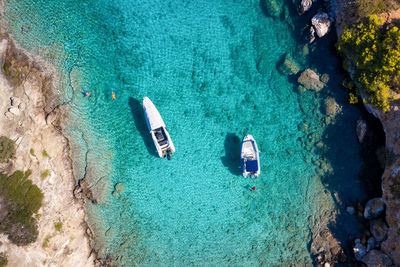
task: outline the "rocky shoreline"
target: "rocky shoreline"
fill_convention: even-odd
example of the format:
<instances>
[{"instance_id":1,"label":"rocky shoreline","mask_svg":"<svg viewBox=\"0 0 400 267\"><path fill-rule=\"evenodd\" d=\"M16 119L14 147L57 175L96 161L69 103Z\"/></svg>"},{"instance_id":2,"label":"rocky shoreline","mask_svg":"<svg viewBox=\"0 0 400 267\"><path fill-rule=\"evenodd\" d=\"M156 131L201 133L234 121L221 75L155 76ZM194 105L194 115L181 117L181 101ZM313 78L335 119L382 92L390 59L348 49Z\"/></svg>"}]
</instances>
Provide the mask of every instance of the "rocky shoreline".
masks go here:
<instances>
[{"instance_id":1,"label":"rocky shoreline","mask_svg":"<svg viewBox=\"0 0 400 267\"><path fill-rule=\"evenodd\" d=\"M367 104L364 105L367 111L378 119L382 123L378 127L383 127L386 138L385 151L379 148L371 153L377 154L377 162L372 163L377 166L381 165L384 170L381 181L382 197L373 198L366 203L364 207L360 202L355 206L348 205L345 212L342 207L328 215L328 220L321 219L317 224L317 231L313 230L313 235L310 249L315 258L315 264L319 266L329 266L339 263L356 264L362 262L368 266L400 266L400 137L400 102L398 98L391 103L391 108L389 112L384 113ZM301 0L297 10L300 16L307 12L316 12L312 17L309 25L304 29L309 29L305 38L311 44L318 38L325 36L334 26L338 37L345 27L357 22L355 16L349 16L354 10L354 2L346 0L325 1L319 4L317 12L310 9L315 5L315 1L307 0ZM344 212L355 218L364 225L364 229L360 231L360 238L345 237L347 245L337 239L330 226L337 223L337 217ZM312 70L308 69L299 74L297 81L304 90L320 91L324 86L320 79L320 75ZM356 130L358 139L362 147L361 151L365 150L366 144L362 144L365 137L370 130L365 120L361 119L356 122ZM382 15L389 24L393 19L400 17L400 11L393 11L393 13L386 13ZM367 187L372 185L375 181L366 181ZM353 248L351 252L347 251L349 246ZM381 191L370 188L369 191ZM293 63L289 64L283 63L292 67ZM372 175L377 175L376 170Z\"/></svg>"},{"instance_id":2,"label":"rocky shoreline","mask_svg":"<svg viewBox=\"0 0 400 267\"><path fill-rule=\"evenodd\" d=\"M400 160L400 100L395 98L390 105L390 110L386 112L381 111L369 104L363 103L369 113L376 117L381 123L385 133L386 141L384 155L384 171L381 179L382 197L370 200L366 205L364 213L364 218L368 220L371 234L376 242L375 249L368 250L371 245L370 243L364 244L359 240L355 240L354 252L357 260L361 261L370 266L400 266ZM336 11L336 26L338 37L344 28L356 22L353 16L348 16L354 8L349 0L338 0L338 7ZM381 15L387 23L399 18L399 10L394 11ZM359 88L362 97L363 95L362 88Z\"/></svg>"},{"instance_id":3,"label":"rocky shoreline","mask_svg":"<svg viewBox=\"0 0 400 267\"><path fill-rule=\"evenodd\" d=\"M12 173L16 170L32 170L31 180L40 188L44 195L42 206L38 213L37 224L39 235L35 242L25 246L18 246L10 242L6 235L0 234L0 252L7 257L9 266L82 266L107 265L96 260L96 254L90 246L91 232L85 221L84 202L74 197L75 180L73 176L68 140L63 136L59 127L62 113L59 107L59 98L54 87L57 80L57 72L43 61L16 47L11 37L6 34L0 34L0 92L2 96L0 103L0 135L9 137L16 142L16 153L13 159L9 162L0 166L2 172Z\"/></svg>"}]
</instances>

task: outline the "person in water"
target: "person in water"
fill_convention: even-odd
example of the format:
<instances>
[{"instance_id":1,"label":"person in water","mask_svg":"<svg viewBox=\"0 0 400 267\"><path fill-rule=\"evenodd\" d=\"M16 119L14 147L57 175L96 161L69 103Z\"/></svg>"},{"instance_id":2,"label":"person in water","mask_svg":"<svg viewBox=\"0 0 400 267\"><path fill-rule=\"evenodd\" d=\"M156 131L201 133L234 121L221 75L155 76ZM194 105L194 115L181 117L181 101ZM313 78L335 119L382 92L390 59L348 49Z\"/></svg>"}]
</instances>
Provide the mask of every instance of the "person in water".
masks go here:
<instances>
[{"instance_id":1,"label":"person in water","mask_svg":"<svg viewBox=\"0 0 400 267\"><path fill-rule=\"evenodd\" d=\"M116 97L114 91L112 89L112 100L116 100Z\"/></svg>"},{"instance_id":2,"label":"person in water","mask_svg":"<svg viewBox=\"0 0 400 267\"><path fill-rule=\"evenodd\" d=\"M85 96L86 97L88 98L88 96L89 98L92 92L89 92L86 88L85 90L81 90L82 92Z\"/></svg>"},{"instance_id":3,"label":"person in water","mask_svg":"<svg viewBox=\"0 0 400 267\"><path fill-rule=\"evenodd\" d=\"M254 186L249 189L252 191L256 191L256 186Z\"/></svg>"}]
</instances>

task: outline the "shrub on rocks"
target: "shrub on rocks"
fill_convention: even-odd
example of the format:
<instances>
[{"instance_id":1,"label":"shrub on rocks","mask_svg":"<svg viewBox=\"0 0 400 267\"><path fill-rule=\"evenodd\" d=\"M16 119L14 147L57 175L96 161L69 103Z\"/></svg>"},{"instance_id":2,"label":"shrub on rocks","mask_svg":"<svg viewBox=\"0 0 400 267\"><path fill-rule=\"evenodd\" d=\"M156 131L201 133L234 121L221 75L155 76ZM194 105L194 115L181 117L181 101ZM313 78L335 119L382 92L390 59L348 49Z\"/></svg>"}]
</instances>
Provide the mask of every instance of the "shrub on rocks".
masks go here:
<instances>
[{"instance_id":1,"label":"shrub on rocks","mask_svg":"<svg viewBox=\"0 0 400 267\"><path fill-rule=\"evenodd\" d=\"M8 262L6 255L5 256L2 252L0 255L0 267L4 267L7 266Z\"/></svg>"},{"instance_id":2,"label":"shrub on rocks","mask_svg":"<svg viewBox=\"0 0 400 267\"><path fill-rule=\"evenodd\" d=\"M0 163L5 162L11 158L14 155L15 151L15 145L14 141L4 136L1 136L0 139Z\"/></svg>"},{"instance_id":3,"label":"shrub on rocks","mask_svg":"<svg viewBox=\"0 0 400 267\"><path fill-rule=\"evenodd\" d=\"M36 222L32 215L38 212L42 204L43 194L37 186L32 184L32 180L27 179L32 172L29 170L25 172L21 171L15 171L12 175L0 174L0 214L1 220L0 227L0 231L7 235L12 242L18 245L25 245L35 241L37 238L38 232L36 228Z\"/></svg>"},{"instance_id":4,"label":"shrub on rocks","mask_svg":"<svg viewBox=\"0 0 400 267\"><path fill-rule=\"evenodd\" d=\"M390 104L395 94L400 92L400 32L399 28L395 26L387 28L383 26L383 19L371 15L367 21L361 23L350 29L345 29L339 39L337 48L348 60L346 66L354 73L353 78L359 88L363 90L366 94L366 101L381 110L385 112L390 109Z\"/></svg>"}]
</instances>

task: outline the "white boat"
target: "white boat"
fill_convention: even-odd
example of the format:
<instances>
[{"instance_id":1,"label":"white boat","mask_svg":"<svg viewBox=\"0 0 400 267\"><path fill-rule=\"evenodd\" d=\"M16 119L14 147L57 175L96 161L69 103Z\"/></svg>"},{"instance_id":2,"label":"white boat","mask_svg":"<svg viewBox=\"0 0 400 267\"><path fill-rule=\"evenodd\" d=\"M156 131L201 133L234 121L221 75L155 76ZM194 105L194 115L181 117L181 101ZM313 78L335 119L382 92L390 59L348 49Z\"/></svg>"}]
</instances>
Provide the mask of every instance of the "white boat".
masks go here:
<instances>
[{"instance_id":1,"label":"white boat","mask_svg":"<svg viewBox=\"0 0 400 267\"><path fill-rule=\"evenodd\" d=\"M175 148L170 136L166 128L166 126L159 112L155 106L152 102L148 97L143 97L143 107L146 120L148 127L159 156L163 158L163 157L167 156L168 160L170 160L172 155L175 151Z\"/></svg>"},{"instance_id":2,"label":"white boat","mask_svg":"<svg viewBox=\"0 0 400 267\"><path fill-rule=\"evenodd\" d=\"M248 177L249 175L252 177L258 177L260 173L260 165L259 152L257 144L253 137L253 136L248 134L244 137L242 141L241 152L241 161L242 173L244 177Z\"/></svg>"}]
</instances>

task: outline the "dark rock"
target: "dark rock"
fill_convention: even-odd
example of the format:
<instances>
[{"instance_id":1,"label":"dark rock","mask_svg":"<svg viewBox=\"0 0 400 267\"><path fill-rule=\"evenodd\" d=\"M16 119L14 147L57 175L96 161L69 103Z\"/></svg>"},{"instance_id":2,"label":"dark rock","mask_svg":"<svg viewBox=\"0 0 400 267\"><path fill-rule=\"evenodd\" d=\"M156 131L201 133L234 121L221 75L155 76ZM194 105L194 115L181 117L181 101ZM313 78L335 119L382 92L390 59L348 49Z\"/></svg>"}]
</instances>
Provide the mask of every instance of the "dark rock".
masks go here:
<instances>
[{"instance_id":1,"label":"dark rock","mask_svg":"<svg viewBox=\"0 0 400 267\"><path fill-rule=\"evenodd\" d=\"M361 119L358 119L356 123L356 131L357 137L359 142L362 143L366 134L367 130L367 125L365 121Z\"/></svg>"},{"instance_id":2,"label":"dark rock","mask_svg":"<svg viewBox=\"0 0 400 267\"><path fill-rule=\"evenodd\" d=\"M315 40L315 30L313 26L311 26L310 29L308 39L308 41L310 44L314 42Z\"/></svg>"},{"instance_id":3,"label":"dark rock","mask_svg":"<svg viewBox=\"0 0 400 267\"><path fill-rule=\"evenodd\" d=\"M385 207L385 205L382 198L376 198L369 200L366 205L364 211L364 215L365 219L372 219L376 218L384 211Z\"/></svg>"},{"instance_id":4,"label":"dark rock","mask_svg":"<svg viewBox=\"0 0 400 267\"><path fill-rule=\"evenodd\" d=\"M372 250L375 246L375 241L374 237L370 237L367 241L367 251L368 251Z\"/></svg>"},{"instance_id":5,"label":"dark rock","mask_svg":"<svg viewBox=\"0 0 400 267\"><path fill-rule=\"evenodd\" d=\"M381 219L374 219L376 220L372 220L370 226L370 231L375 240L379 242L383 241L387 236L388 228L385 222Z\"/></svg>"},{"instance_id":6,"label":"dark rock","mask_svg":"<svg viewBox=\"0 0 400 267\"><path fill-rule=\"evenodd\" d=\"M353 249L354 255L357 260L361 261L364 256L365 256L367 252L365 246L361 244L360 240L358 238L355 242L355 245Z\"/></svg>"},{"instance_id":7,"label":"dark rock","mask_svg":"<svg viewBox=\"0 0 400 267\"><path fill-rule=\"evenodd\" d=\"M362 262L363 262L369 267L374 267L379 266L381 267L392 266L392 262L390 258L386 254L381 251L377 250L371 250L362 258Z\"/></svg>"},{"instance_id":8,"label":"dark rock","mask_svg":"<svg viewBox=\"0 0 400 267\"><path fill-rule=\"evenodd\" d=\"M346 209L347 213L350 215L354 215L355 213L355 208L352 206L348 206Z\"/></svg>"}]
</instances>

